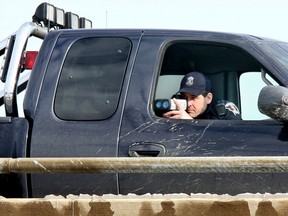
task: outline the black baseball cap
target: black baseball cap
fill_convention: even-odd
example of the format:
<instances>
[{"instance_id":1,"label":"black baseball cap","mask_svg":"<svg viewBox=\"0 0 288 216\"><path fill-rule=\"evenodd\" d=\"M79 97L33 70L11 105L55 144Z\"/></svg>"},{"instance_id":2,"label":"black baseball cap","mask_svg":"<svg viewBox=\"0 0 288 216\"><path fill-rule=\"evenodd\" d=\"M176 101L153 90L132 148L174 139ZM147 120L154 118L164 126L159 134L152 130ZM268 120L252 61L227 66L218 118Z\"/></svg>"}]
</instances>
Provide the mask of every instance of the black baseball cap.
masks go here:
<instances>
[{"instance_id":1,"label":"black baseball cap","mask_svg":"<svg viewBox=\"0 0 288 216\"><path fill-rule=\"evenodd\" d=\"M195 96L201 95L202 94L206 92L211 92L211 85L210 80L205 77L204 74L203 74L199 72L190 72L184 76L181 82L179 93L189 93Z\"/></svg>"}]
</instances>

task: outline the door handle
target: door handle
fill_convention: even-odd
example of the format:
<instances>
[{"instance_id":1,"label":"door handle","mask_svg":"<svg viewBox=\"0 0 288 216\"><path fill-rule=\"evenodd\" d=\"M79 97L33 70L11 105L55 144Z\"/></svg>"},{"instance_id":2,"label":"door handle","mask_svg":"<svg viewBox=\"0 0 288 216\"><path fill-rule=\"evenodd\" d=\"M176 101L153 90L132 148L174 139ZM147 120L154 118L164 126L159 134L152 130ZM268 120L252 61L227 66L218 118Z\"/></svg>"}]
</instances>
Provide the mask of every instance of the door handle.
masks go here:
<instances>
[{"instance_id":1,"label":"door handle","mask_svg":"<svg viewBox=\"0 0 288 216\"><path fill-rule=\"evenodd\" d=\"M129 156L132 157L160 157L165 155L166 154L166 150L164 146L160 144L154 143L147 143L143 142L145 143L135 143L129 146L128 153Z\"/></svg>"}]
</instances>

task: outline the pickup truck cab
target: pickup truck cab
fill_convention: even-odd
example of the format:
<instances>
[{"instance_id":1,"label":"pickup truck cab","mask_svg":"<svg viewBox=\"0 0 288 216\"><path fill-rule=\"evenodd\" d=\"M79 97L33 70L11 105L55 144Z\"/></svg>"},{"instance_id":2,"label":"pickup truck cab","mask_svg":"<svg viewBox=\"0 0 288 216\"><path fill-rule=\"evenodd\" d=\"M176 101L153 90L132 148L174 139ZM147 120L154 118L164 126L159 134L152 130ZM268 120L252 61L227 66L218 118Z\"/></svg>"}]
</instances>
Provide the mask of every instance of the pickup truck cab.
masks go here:
<instances>
[{"instance_id":1,"label":"pickup truck cab","mask_svg":"<svg viewBox=\"0 0 288 216\"><path fill-rule=\"evenodd\" d=\"M27 85L23 107L25 116L19 117L8 110L8 117L3 117L0 126L1 148L1 157L147 157L242 156L286 156L288 152L287 142L288 136L285 98L287 94L288 76L288 43L249 35L227 33L185 30L141 29L58 29L47 34L40 49ZM127 174L117 173L115 174L19 174L1 175L0 182L7 185L1 189L2 196L42 197L48 194L64 195L86 193L90 194L165 193L200 193L235 194L247 192L254 193L268 193L287 192L287 173L195 173ZM229 100L239 107L243 120L180 120L163 118L154 108L154 100L159 99L169 99L178 91L182 77L190 71L202 71L212 82L214 98Z\"/></svg>"}]
</instances>

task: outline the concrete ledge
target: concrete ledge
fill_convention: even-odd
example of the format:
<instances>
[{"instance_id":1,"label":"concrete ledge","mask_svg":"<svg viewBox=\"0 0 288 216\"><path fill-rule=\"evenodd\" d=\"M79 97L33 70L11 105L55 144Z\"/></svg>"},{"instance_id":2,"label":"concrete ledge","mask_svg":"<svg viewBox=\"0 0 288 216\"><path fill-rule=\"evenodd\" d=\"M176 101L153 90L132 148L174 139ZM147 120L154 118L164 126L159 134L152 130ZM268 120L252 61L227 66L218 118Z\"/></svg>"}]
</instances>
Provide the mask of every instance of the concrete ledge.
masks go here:
<instances>
[{"instance_id":1,"label":"concrete ledge","mask_svg":"<svg viewBox=\"0 0 288 216\"><path fill-rule=\"evenodd\" d=\"M184 215L203 216L223 216L227 215L236 216L281 216L288 215L288 194L241 194L236 196L204 194L194 194L190 195L182 194L172 194L166 195L156 194L152 195L148 194L139 196L130 194L131 195L110 195L96 196L84 195L76 196L70 195L66 197L56 196L51 195L44 198L37 199L33 198L29 199L12 199L0 198L0 215L10 216L34 216L39 215L43 216L58 215L73 216L107 215L132 216L136 215L143 216L153 215L164 216Z\"/></svg>"}]
</instances>

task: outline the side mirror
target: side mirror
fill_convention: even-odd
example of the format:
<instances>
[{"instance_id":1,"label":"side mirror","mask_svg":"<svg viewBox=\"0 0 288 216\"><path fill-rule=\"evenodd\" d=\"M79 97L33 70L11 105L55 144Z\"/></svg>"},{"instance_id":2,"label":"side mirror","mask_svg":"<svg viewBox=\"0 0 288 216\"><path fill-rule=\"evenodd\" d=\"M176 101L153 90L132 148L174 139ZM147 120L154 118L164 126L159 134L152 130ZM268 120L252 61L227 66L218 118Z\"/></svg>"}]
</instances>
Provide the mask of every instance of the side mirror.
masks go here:
<instances>
[{"instance_id":1,"label":"side mirror","mask_svg":"<svg viewBox=\"0 0 288 216\"><path fill-rule=\"evenodd\" d=\"M284 87L280 86L276 86L270 85L269 86L265 86L260 92L258 100L258 108L260 112L272 118L273 119L284 122L288 122L288 89Z\"/></svg>"}]
</instances>

